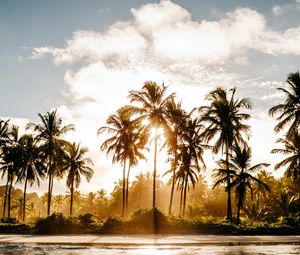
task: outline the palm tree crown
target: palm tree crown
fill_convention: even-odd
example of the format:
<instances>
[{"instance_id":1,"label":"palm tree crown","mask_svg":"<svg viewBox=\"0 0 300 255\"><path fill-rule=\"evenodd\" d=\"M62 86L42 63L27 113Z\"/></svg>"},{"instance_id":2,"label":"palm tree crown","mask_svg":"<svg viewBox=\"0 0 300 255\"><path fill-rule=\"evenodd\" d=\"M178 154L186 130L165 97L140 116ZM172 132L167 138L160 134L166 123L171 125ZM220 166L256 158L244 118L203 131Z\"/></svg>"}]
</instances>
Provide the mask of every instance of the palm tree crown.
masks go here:
<instances>
[{"instance_id":1,"label":"palm tree crown","mask_svg":"<svg viewBox=\"0 0 300 255\"><path fill-rule=\"evenodd\" d=\"M25 219L26 197L27 182L32 186L36 181L39 186L39 177L43 178L46 173L46 168L44 162L44 156L40 147L37 140L31 135L23 135L20 139L19 143L20 153L20 159L21 165L19 170L18 175L17 181L22 182L24 181L23 203L23 207L22 214L23 222Z\"/></svg>"},{"instance_id":2,"label":"palm tree crown","mask_svg":"<svg viewBox=\"0 0 300 255\"><path fill-rule=\"evenodd\" d=\"M238 145L233 147L233 155L231 155L229 164L230 172L232 179L229 185L225 188L228 189L234 188L236 193L238 210L237 217L237 225L240 221L240 211L243 206L248 189L252 194L252 183L256 184L264 190L270 191L268 186L263 182L251 174L255 173L261 170L266 167L270 165L266 163L261 163L251 166L251 161L252 153L251 148L244 144L243 143L243 147ZM225 181L224 175L226 179L227 173L226 169L217 169L217 173L221 178L217 181L215 185L216 185Z\"/></svg>"},{"instance_id":3,"label":"palm tree crown","mask_svg":"<svg viewBox=\"0 0 300 255\"><path fill-rule=\"evenodd\" d=\"M293 135L296 132L300 132L300 75L299 72L290 73L287 79L288 89L282 88L278 88L278 90L282 91L286 96L284 103L272 107L269 111L270 116L277 115L277 119L278 123L275 127L275 131L278 132L280 131L290 124L290 125L286 133L288 137Z\"/></svg>"},{"instance_id":4,"label":"palm tree crown","mask_svg":"<svg viewBox=\"0 0 300 255\"><path fill-rule=\"evenodd\" d=\"M270 152L273 153L277 153L285 155L287 155L287 157L277 164L276 163L275 168L276 170L282 167L286 167L285 171L288 177L290 177L294 180L299 180L300 176L300 136L298 133L294 133L292 136L288 136L287 135L285 139L279 138L276 143L280 143L285 147L282 149L274 149Z\"/></svg>"},{"instance_id":5,"label":"palm tree crown","mask_svg":"<svg viewBox=\"0 0 300 255\"><path fill-rule=\"evenodd\" d=\"M229 90L232 94L228 96L228 92L222 88L217 88L208 94L206 98L210 102L210 106L204 106L199 108L201 115L201 121L205 122L207 123L207 127L203 134L206 138L207 141L209 141L216 137L217 138L214 144L213 152L217 154L220 150L223 152L225 151L227 146L231 148L235 142L244 142L243 134L248 134L250 131L250 127L242 122L248 120L251 116L247 113L241 113L240 110L243 109L250 109L251 105L249 99L246 98L238 99L235 98L236 88Z\"/></svg>"},{"instance_id":6,"label":"palm tree crown","mask_svg":"<svg viewBox=\"0 0 300 255\"><path fill-rule=\"evenodd\" d=\"M33 129L33 131L37 133L36 137L41 143L41 149L44 153L45 158L47 166L47 175L49 180L48 189L47 215L49 216L50 214L51 201L53 186L53 177L62 177L61 168L57 167L62 163L63 147L66 145L66 141L60 138L62 135L71 130L74 130L74 126L72 124L63 126L62 119L57 117L57 113L55 109L54 111L45 113L45 115L39 114L41 120L41 124L32 123L28 123L27 128Z\"/></svg>"},{"instance_id":7,"label":"palm tree crown","mask_svg":"<svg viewBox=\"0 0 300 255\"><path fill-rule=\"evenodd\" d=\"M88 149L84 147L80 148L80 144L73 143L66 146L66 152L64 155L64 164L63 171L67 171L67 180L66 182L67 186L70 190L70 216L72 216L73 200L74 188L78 188L80 184L81 180L81 175L83 175L87 180L88 181L92 178L93 174L93 169L89 166L93 164L90 158L85 158L85 155L88 151Z\"/></svg>"},{"instance_id":8,"label":"palm tree crown","mask_svg":"<svg viewBox=\"0 0 300 255\"><path fill-rule=\"evenodd\" d=\"M141 122L145 120L147 122L146 128L146 132L153 128L155 129L154 146L154 158L153 181L153 201L152 206L155 207L156 201L156 196L155 198L156 190L156 167L157 147L157 143L158 137L157 130L159 127L168 128L168 124L166 118L166 104L175 97L175 93L169 94L171 95L166 95L167 87L163 84L158 86L155 82L149 81L147 83L146 81L140 91L132 90L129 93L129 97L130 101L138 104L138 106L128 106L127 109L131 114L138 114L137 121Z\"/></svg>"}]
</instances>

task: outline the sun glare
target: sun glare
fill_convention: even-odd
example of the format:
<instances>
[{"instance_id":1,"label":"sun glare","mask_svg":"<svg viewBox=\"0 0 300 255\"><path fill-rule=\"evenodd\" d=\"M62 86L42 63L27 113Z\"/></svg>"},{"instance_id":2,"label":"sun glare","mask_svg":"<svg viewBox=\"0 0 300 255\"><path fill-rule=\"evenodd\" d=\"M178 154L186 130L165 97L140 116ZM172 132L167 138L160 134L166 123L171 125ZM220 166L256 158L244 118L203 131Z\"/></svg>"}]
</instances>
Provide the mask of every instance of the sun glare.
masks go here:
<instances>
[{"instance_id":1,"label":"sun glare","mask_svg":"<svg viewBox=\"0 0 300 255\"><path fill-rule=\"evenodd\" d=\"M150 140L152 140L155 138L156 132L158 136L158 141L159 143L163 141L164 139L164 132L163 128L158 128L152 127L150 133Z\"/></svg>"}]
</instances>

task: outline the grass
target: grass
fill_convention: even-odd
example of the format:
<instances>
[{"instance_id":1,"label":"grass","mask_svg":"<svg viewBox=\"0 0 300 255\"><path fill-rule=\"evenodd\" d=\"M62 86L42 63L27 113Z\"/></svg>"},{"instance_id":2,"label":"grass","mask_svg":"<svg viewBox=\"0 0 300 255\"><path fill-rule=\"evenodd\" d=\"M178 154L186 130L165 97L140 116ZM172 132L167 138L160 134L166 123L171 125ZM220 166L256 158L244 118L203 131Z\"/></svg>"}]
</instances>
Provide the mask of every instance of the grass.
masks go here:
<instances>
[{"instance_id":1,"label":"grass","mask_svg":"<svg viewBox=\"0 0 300 255\"><path fill-rule=\"evenodd\" d=\"M96 220L93 215L89 214L81 215L75 218L67 218L60 214L53 214L49 217L37 219L33 224L23 224L7 221L0 224L0 233L17 234L159 234L202 234L237 235L289 235L300 234L300 214L284 217L280 217L277 222L273 223L261 222L251 222L244 219L240 225L233 224L221 218L205 217L196 220L192 220L175 217L168 217L155 208L153 209L140 209L136 211L126 219L122 219L117 217L110 217L100 221Z\"/></svg>"}]
</instances>

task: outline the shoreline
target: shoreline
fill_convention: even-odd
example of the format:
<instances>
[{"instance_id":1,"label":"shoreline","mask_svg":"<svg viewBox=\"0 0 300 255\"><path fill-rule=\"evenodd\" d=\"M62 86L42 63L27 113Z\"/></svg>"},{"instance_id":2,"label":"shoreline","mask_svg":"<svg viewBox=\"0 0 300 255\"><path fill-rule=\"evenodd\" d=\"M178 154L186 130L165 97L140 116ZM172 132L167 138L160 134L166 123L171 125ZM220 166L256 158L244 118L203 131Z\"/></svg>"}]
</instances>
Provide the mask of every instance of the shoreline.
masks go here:
<instances>
[{"instance_id":1,"label":"shoreline","mask_svg":"<svg viewBox=\"0 0 300 255\"><path fill-rule=\"evenodd\" d=\"M300 244L300 235L274 236L269 235L255 236L250 236L234 235L229 236L225 235L163 235L157 234L159 235L0 235L0 245L59 245L82 246L103 246L101 247L109 246L116 247L124 246L128 247L133 246L193 246L216 245L255 245L294 244Z\"/></svg>"}]
</instances>

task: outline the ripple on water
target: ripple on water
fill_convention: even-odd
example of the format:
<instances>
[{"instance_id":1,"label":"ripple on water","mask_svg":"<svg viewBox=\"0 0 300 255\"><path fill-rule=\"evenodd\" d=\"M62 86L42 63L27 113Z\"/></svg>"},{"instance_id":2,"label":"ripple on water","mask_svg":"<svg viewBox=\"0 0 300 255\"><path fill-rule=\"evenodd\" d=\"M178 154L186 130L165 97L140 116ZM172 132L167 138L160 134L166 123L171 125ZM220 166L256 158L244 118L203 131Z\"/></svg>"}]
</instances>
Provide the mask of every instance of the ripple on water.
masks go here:
<instances>
[{"instance_id":1,"label":"ripple on water","mask_svg":"<svg viewBox=\"0 0 300 255\"><path fill-rule=\"evenodd\" d=\"M110 246L105 247L87 246L70 246L48 245L0 245L0 254L7 255L88 255L161 255L275 255L300 254L300 245L285 244L285 245L277 244L279 245L252 245L230 246L221 245L213 246L215 245L203 246L159 246L135 246L137 247L129 246L120 247Z\"/></svg>"}]
</instances>

